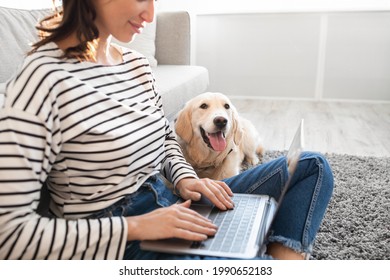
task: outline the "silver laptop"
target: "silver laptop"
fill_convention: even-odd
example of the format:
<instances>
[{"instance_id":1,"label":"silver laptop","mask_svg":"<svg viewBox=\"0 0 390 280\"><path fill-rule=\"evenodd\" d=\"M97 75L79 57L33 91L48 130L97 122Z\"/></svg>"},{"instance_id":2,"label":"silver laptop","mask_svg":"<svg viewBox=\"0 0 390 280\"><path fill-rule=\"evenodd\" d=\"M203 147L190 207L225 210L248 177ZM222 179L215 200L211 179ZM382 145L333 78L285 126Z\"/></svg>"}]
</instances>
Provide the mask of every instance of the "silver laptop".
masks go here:
<instances>
[{"instance_id":1,"label":"silver laptop","mask_svg":"<svg viewBox=\"0 0 390 280\"><path fill-rule=\"evenodd\" d=\"M266 249L265 244L273 220L287 190L301 154L304 145L303 120L301 120L290 147L287 155L289 176L279 199L277 203L272 197L266 195L244 194L234 194L233 200L235 205L234 209L225 211L220 210L204 198L199 202L193 202L191 208L214 222L219 227L216 235L201 242L195 242L175 238L152 241L145 241L141 242L141 249L146 250L169 253L202 255L231 258L252 258L263 255Z\"/></svg>"}]
</instances>

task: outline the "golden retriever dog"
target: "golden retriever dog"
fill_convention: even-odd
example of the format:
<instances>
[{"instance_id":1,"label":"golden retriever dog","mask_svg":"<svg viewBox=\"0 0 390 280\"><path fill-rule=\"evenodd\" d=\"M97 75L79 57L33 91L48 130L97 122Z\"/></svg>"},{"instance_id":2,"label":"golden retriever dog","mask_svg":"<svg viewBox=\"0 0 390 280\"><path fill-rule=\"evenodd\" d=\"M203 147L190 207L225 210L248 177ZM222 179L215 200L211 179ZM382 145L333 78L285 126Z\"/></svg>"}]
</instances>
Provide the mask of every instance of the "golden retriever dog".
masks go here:
<instances>
[{"instance_id":1,"label":"golden retriever dog","mask_svg":"<svg viewBox=\"0 0 390 280\"><path fill-rule=\"evenodd\" d=\"M184 107L178 114L174 126L178 141L181 146L184 155L187 161L193 166L199 177L219 180L236 175L240 172L242 164L245 160L248 164L254 165L259 162L258 156L262 155L264 150L258 133L251 122L244 118L239 116L236 109L225 94L211 92L207 92L197 96L186 103Z\"/></svg>"}]
</instances>

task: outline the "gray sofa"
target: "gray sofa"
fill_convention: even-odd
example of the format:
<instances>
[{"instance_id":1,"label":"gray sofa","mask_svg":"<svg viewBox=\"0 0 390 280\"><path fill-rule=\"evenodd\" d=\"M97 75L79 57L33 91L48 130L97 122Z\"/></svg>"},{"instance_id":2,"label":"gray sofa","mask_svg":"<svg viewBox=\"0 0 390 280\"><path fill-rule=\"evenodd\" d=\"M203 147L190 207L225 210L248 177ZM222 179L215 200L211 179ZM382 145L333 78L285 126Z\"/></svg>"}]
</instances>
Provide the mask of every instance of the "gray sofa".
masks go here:
<instances>
[{"instance_id":1,"label":"gray sofa","mask_svg":"<svg viewBox=\"0 0 390 280\"><path fill-rule=\"evenodd\" d=\"M190 65L190 18L188 12L165 12L156 14L156 20L145 28L144 32L135 39L129 46L145 55L149 60L154 72L157 86L162 96L164 104L164 109L168 119L173 120L174 116L187 100L206 90L209 82L208 71L203 67ZM0 7L0 60L1 64L0 73L0 106L4 97L5 82L12 77L22 62L25 54L29 48L29 44L36 41L37 37L35 26L39 19L48 14L51 10L24 10Z\"/></svg>"}]
</instances>

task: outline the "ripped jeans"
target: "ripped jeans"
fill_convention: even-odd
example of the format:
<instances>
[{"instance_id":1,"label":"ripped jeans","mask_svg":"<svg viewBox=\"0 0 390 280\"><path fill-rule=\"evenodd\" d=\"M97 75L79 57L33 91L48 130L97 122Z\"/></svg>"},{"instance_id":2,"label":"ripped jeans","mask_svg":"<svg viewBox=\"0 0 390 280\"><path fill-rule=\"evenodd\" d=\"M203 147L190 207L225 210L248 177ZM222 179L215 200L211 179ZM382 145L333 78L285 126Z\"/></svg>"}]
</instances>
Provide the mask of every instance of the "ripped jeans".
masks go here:
<instances>
[{"instance_id":1,"label":"ripped jeans","mask_svg":"<svg viewBox=\"0 0 390 280\"><path fill-rule=\"evenodd\" d=\"M271 232L268 242L277 242L300 253L310 253L317 233L331 198L333 189L333 175L329 164L321 154L309 152L303 152L290 184L271 227ZM288 177L286 157L281 157L247 170L236 176L224 180L234 193L245 193L264 194L274 197L277 202ZM160 207L166 207L175 203L179 200L158 176L151 176L136 193L127 196L110 207L92 216L99 217L117 215L130 216L143 214L154 210ZM208 259L219 259L214 257L187 255L178 255L146 251L141 250L138 241L127 242L124 259L183 259L191 260ZM260 259L273 259L266 255Z\"/></svg>"}]
</instances>

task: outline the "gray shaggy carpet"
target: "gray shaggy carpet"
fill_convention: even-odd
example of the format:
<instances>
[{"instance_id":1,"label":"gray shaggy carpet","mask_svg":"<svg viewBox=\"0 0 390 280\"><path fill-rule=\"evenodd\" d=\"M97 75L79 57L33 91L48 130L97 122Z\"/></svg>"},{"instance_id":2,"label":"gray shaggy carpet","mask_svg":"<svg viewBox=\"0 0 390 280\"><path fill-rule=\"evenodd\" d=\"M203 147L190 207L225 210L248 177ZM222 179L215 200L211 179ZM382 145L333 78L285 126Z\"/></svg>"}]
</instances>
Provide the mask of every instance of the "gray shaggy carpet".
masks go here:
<instances>
[{"instance_id":1,"label":"gray shaggy carpet","mask_svg":"<svg viewBox=\"0 0 390 280\"><path fill-rule=\"evenodd\" d=\"M330 154L325 154L333 170L335 182L333 195L315 242L312 259L323 260L390 260L390 157L360 157L348 155ZM287 152L275 151L268 151L261 160L265 162L282 155Z\"/></svg>"}]
</instances>

